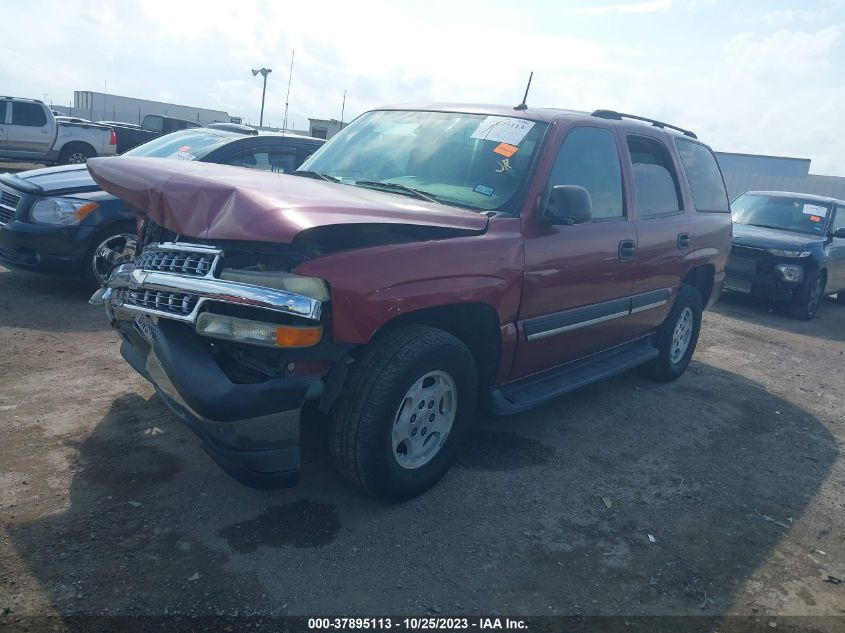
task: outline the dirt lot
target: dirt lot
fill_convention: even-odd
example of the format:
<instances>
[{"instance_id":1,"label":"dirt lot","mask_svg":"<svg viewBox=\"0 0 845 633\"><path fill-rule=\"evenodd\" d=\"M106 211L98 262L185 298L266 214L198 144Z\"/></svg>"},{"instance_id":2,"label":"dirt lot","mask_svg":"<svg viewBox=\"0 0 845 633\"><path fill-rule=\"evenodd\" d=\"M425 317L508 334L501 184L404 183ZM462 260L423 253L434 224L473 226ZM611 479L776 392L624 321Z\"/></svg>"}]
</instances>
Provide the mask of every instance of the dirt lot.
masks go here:
<instances>
[{"instance_id":1,"label":"dirt lot","mask_svg":"<svg viewBox=\"0 0 845 633\"><path fill-rule=\"evenodd\" d=\"M687 375L669 386L650 383L634 372L586 389L536 411L514 417L481 419L461 463L430 493L402 505L382 505L346 487L330 468L321 419L306 418L303 484L288 491L254 491L232 481L211 462L193 436L154 398L152 389L123 362L101 310L87 305L83 291L66 281L0 270L0 527L0 628L31 615L230 614L587 614L756 615L766 627L789 615L845 616L845 544L845 308L828 300L813 323L795 322L740 298L726 298L706 315L700 345ZM812 620L820 630L841 630L845 620Z\"/></svg>"}]
</instances>

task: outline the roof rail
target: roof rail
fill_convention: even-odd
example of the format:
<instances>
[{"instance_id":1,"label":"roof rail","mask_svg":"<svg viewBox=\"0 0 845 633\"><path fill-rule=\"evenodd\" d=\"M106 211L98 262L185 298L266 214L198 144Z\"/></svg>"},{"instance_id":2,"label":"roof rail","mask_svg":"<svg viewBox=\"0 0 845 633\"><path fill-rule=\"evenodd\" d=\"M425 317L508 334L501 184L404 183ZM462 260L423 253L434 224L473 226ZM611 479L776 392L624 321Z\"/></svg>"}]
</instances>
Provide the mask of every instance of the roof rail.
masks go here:
<instances>
[{"instance_id":1,"label":"roof rail","mask_svg":"<svg viewBox=\"0 0 845 633\"><path fill-rule=\"evenodd\" d=\"M600 110L590 113L594 116L607 119L620 120L625 118L649 123L658 128L669 128L680 132L686 136L696 139L698 138L694 132L663 122L645 117L608 110Z\"/></svg>"}]
</instances>

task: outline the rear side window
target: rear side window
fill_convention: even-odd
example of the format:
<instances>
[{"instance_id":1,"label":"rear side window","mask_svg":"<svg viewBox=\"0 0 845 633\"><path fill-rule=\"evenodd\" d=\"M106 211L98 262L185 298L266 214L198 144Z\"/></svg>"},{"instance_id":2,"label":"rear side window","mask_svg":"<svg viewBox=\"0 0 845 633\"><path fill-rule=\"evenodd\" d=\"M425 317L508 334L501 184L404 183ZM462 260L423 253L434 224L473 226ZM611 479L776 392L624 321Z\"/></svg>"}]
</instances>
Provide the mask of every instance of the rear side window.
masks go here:
<instances>
[{"instance_id":1,"label":"rear side window","mask_svg":"<svg viewBox=\"0 0 845 633\"><path fill-rule=\"evenodd\" d=\"M12 105L12 119L11 124L15 125L35 127L44 127L47 123L47 119L43 107L37 104L14 102Z\"/></svg>"},{"instance_id":2,"label":"rear side window","mask_svg":"<svg viewBox=\"0 0 845 633\"><path fill-rule=\"evenodd\" d=\"M592 202L592 220L620 218L624 217L622 177L619 155L613 134L605 129L590 127L578 127L568 133L561 146L549 179L549 186L564 185L576 185L585 188L590 194Z\"/></svg>"},{"instance_id":3,"label":"rear side window","mask_svg":"<svg viewBox=\"0 0 845 633\"><path fill-rule=\"evenodd\" d=\"M676 175L668 150L662 143L654 139L638 136L629 136L627 143L633 167L634 180L639 218L646 218L676 213L682 209Z\"/></svg>"},{"instance_id":4,"label":"rear side window","mask_svg":"<svg viewBox=\"0 0 845 633\"><path fill-rule=\"evenodd\" d=\"M231 165L250 168L275 173L289 173L295 170L298 165L295 148L282 148L284 149L261 150L251 150L240 154L227 163Z\"/></svg>"},{"instance_id":5,"label":"rear side window","mask_svg":"<svg viewBox=\"0 0 845 633\"><path fill-rule=\"evenodd\" d=\"M682 161L695 206L698 211L713 212L730 212L729 202L723 179L716 158L708 148L702 144L684 139L676 139L676 145Z\"/></svg>"}]
</instances>

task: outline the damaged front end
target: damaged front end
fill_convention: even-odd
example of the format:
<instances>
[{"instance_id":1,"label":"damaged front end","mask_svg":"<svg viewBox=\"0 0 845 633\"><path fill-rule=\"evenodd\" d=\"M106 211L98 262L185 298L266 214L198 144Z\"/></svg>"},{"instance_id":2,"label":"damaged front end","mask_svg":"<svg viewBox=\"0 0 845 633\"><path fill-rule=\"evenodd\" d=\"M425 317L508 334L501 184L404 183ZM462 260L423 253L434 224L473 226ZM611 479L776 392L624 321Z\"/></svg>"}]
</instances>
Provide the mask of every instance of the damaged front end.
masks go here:
<instances>
[{"instance_id":1,"label":"damaged front end","mask_svg":"<svg viewBox=\"0 0 845 633\"><path fill-rule=\"evenodd\" d=\"M329 288L324 281L290 273L297 256L243 244L216 245L199 242L169 241L146 244L136 260L116 268L105 285L90 300L104 305L110 322L122 339L121 355L151 383L167 405L200 437L208 453L225 471L244 483L258 487L284 487L297 483L300 465L300 411L306 399L324 398L347 348L331 343L327 326Z\"/></svg>"}]
</instances>

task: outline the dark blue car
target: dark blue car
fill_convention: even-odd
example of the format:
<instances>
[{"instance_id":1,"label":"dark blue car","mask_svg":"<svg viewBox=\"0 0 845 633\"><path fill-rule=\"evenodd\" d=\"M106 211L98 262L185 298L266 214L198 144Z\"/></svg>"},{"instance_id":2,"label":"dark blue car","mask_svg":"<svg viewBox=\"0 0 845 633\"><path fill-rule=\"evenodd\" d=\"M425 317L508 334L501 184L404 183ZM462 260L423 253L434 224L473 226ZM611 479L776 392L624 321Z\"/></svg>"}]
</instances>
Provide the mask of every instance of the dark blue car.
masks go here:
<instances>
[{"instance_id":1,"label":"dark blue car","mask_svg":"<svg viewBox=\"0 0 845 633\"><path fill-rule=\"evenodd\" d=\"M85 165L68 165L0 175L0 263L9 267L81 278L88 286L99 287L113 266L134 257L136 218L123 201L101 190L91 177ZM293 171L326 141L320 139L284 134L259 133L248 127L221 126L217 128L195 128L172 133L153 140L129 151L124 156L159 157L163 159L194 160L285 173Z\"/></svg>"}]
</instances>

